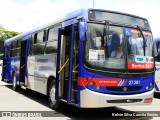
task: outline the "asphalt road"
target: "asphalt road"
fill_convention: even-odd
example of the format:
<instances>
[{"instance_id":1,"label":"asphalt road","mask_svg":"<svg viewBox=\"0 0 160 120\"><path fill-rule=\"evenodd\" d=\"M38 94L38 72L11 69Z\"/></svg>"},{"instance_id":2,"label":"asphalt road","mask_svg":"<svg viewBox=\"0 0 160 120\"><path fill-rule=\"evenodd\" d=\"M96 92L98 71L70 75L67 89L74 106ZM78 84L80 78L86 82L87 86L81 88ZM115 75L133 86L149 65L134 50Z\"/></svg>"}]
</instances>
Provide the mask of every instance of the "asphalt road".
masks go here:
<instances>
[{"instance_id":1,"label":"asphalt road","mask_svg":"<svg viewBox=\"0 0 160 120\"><path fill-rule=\"evenodd\" d=\"M63 103L63 108L57 111L52 110L49 106L47 97L43 95L33 91L29 90L22 90L18 92L16 92L12 90L12 86L8 84L1 81L0 82L0 110L1 112L6 111L11 112L9 111L27 112L31 111L38 112L42 112L46 115L44 116L53 116L51 117L45 117L45 119L50 119L54 120L61 119L65 120L74 119L89 119L87 118L94 119L106 119L104 120L111 119L120 119L124 120L126 119L130 119L131 117L119 117L121 112L122 113L128 113L129 115L134 113L137 111L160 111L160 95L156 95L157 98L154 98L154 101L152 105L132 106L127 106L115 107L96 109L82 109L72 106ZM149 117L141 116L139 117L133 117L131 118L134 119L144 120L149 119L160 119L157 117ZM112 117L111 118L112 113L114 113L116 115L117 112L119 115L118 117ZM41 120L43 118L39 118L37 117L33 119ZM17 120L17 118L13 117ZM46 112L43 111L48 111Z\"/></svg>"}]
</instances>

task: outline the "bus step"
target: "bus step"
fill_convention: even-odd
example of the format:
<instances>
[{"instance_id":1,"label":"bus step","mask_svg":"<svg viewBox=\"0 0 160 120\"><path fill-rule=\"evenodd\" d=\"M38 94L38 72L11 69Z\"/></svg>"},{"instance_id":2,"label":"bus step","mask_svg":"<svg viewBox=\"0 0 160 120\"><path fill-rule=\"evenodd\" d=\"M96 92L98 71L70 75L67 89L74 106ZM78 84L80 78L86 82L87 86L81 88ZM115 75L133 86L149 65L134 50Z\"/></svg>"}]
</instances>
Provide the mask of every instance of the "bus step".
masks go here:
<instances>
[{"instance_id":1,"label":"bus step","mask_svg":"<svg viewBox=\"0 0 160 120\"><path fill-rule=\"evenodd\" d=\"M59 99L64 102L68 102L68 101L64 99ZM71 100L70 104L71 102L73 104L74 102L74 105L76 101L75 100Z\"/></svg>"},{"instance_id":2,"label":"bus step","mask_svg":"<svg viewBox=\"0 0 160 120\"><path fill-rule=\"evenodd\" d=\"M74 101L74 103L70 102L72 103L69 103L73 105L77 107L79 106L75 103L77 101ZM59 100L62 101L66 103L67 103L67 100L61 99Z\"/></svg>"},{"instance_id":3,"label":"bus step","mask_svg":"<svg viewBox=\"0 0 160 120\"><path fill-rule=\"evenodd\" d=\"M21 86L21 88L26 90L27 87L25 86Z\"/></svg>"},{"instance_id":4,"label":"bus step","mask_svg":"<svg viewBox=\"0 0 160 120\"><path fill-rule=\"evenodd\" d=\"M71 103L75 103L77 101L75 100L71 100Z\"/></svg>"},{"instance_id":5,"label":"bus step","mask_svg":"<svg viewBox=\"0 0 160 120\"><path fill-rule=\"evenodd\" d=\"M78 90L72 89L73 92L78 92Z\"/></svg>"},{"instance_id":6,"label":"bus step","mask_svg":"<svg viewBox=\"0 0 160 120\"><path fill-rule=\"evenodd\" d=\"M70 103L67 101L67 103L72 104L75 104L76 102L76 100L71 100Z\"/></svg>"},{"instance_id":7,"label":"bus step","mask_svg":"<svg viewBox=\"0 0 160 120\"><path fill-rule=\"evenodd\" d=\"M78 73L78 71L71 71L74 73Z\"/></svg>"},{"instance_id":8,"label":"bus step","mask_svg":"<svg viewBox=\"0 0 160 120\"><path fill-rule=\"evenodd\" d=\"M72 103L70 104L73 105L77 107L79 107L78 104Z\"/></svg>"}]
</instances>

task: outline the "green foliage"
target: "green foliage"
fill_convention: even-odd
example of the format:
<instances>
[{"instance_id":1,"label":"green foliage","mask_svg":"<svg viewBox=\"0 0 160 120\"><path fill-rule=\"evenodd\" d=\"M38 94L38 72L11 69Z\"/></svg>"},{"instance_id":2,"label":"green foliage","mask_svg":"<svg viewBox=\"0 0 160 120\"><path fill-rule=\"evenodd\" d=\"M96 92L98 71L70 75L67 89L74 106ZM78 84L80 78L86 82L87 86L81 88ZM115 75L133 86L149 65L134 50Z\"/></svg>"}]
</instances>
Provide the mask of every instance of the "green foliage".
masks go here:
<instances>
[{"instance_id":1,"label":"green foliage","mask_svg":"<svg viewBox=\"0 0 160 120\"><path fill-rule=\"evenodd\" d=\"M0 27L0 40L4 40L15 36L19 34L20 34L20 33L13 31L6 30L6 29L1 26Z\"/></svg>"}]
</instances>

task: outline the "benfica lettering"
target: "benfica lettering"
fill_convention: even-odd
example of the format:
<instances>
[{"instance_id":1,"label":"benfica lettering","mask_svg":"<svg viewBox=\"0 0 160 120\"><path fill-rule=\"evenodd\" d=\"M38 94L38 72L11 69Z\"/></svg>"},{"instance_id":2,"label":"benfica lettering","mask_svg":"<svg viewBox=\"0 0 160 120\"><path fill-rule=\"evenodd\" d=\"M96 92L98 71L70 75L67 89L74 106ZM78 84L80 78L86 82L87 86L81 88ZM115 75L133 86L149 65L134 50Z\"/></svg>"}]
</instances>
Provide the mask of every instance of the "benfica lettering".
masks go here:
<instances>
[{"instance_id":1,"label":"benfica lettering","mask_svg":"<svg viewBox=\"0 0 160 120\"><path fill-rule=\"evenodd\" d=\"M141 63L129 62L128 65L128 69L151 69L155 66L154 65L153 63Z\"/></svg>"}]
</instances>

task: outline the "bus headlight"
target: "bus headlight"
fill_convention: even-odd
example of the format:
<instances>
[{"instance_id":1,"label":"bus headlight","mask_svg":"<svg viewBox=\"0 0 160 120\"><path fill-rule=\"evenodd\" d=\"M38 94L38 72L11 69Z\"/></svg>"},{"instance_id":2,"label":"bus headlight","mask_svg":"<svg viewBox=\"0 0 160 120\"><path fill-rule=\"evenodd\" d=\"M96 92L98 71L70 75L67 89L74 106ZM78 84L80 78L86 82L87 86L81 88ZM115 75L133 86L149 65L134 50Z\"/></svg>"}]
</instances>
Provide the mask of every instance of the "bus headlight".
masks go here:
<instances>
[{"instance_id":1,"label":"bus headlight","mask_svg":"<svg viewBox=\"0 0 160 120\"><path fill-rule=\"evenodd\" d=\"M149 88L149 86L146 86L146 90L150 89Z\"/></svg>"}]
</instances>

